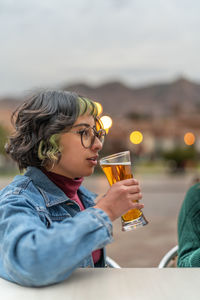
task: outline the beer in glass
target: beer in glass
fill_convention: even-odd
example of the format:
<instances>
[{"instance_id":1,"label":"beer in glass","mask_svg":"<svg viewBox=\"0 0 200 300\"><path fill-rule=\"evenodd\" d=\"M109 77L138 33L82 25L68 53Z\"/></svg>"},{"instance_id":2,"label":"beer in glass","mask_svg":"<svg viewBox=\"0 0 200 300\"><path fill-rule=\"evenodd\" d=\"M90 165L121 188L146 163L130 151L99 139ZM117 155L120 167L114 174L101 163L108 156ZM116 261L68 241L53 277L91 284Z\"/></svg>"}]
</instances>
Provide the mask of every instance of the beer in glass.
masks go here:
<instances>
[{"instance_id":1,"label":"beer in glass","mask_svg":"<svg viewBox=\"0 0 200 300\"><path fill-rule=\"evenodd\" d=\"M102 158L100 161L100 165L107 178L108 182L109 182L110 186L116 182L119 181L131 178L133 177L131 170L131 168L130 151L126 151L118 153ZM122 230L125 231L129 231L138 227L146 225L148 223L141 210L137 209L132 209L128 211L128 212L121 216L122 224Z\"/></svg>"}]
</instances>

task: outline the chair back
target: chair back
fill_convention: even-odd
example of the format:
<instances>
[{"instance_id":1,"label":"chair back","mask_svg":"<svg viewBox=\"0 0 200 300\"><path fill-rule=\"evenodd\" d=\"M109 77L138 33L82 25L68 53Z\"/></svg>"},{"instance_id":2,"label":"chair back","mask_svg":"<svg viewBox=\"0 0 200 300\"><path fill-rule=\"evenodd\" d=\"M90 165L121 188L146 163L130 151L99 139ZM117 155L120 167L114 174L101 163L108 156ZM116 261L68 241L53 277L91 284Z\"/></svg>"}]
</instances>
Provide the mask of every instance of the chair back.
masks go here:
<instances>
[{"instance_id":1,"label":"chair back","mask_svg":"<svg viewBox=\"0 0 200 300\"><path fill-rule=\"evenodd\" d=\"M106 259L106 263L107 267L114 268L119 268L120 269L121 268L114 260L107 256Z\"/></svg>"},{"instance_id":2,"label":"chair back","mask_svg":"<svg viewBox=\"0 0 200 300\"><path fill-rule=\"evenodd\" d=\"M177 245L175 246L168 251L163 257L160 262L158 266L159 270L161 268L172 267L176 267L177 265L176 266L178 254L178 245Z\"/></svg>"}]
</instances>

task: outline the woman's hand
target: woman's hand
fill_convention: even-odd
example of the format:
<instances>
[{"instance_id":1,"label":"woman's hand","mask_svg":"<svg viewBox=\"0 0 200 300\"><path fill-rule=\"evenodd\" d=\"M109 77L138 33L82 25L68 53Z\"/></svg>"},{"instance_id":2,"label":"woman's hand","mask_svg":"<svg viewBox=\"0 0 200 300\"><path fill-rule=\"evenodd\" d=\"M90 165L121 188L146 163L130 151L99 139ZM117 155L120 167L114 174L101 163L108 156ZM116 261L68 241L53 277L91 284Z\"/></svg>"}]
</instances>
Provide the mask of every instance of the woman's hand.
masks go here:
<instances>
[{"instance_id":1,"label":"woman's hand","mask_svg":"<svg viewBox=\"0 0 200 300\"><path fill-rule=\"evenodd\" d=\"M113 221L128 211L128 210L138 208L136 209L141 209L145 206L144 205L137 202L142 198L142 196L139 184L137 180L132 178L120 181L112 185L104 197L101 198L94 207L104 210L108 215L112 222Z\"/></svg>"}]
</instances>

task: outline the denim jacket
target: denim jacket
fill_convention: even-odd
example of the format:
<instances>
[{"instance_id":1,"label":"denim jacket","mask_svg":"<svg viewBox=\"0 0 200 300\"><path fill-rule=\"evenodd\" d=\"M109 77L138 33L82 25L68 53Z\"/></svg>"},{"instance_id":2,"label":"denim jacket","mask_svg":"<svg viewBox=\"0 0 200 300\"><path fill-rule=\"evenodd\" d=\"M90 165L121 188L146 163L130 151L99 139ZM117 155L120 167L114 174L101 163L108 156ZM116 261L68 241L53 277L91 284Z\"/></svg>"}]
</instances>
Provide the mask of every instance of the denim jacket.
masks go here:
<instances>
[{"instance_id":1,"label":"denim jacket","mask_svg":"<svg viewBox=\"0 0 200 300\"><path fill-rule=\"evenodd\" d=\"M66 279L76 268L83 267L94 267L91 251L102 248L112 241L112 224L107 214L102 210L97 208L93 208L94 204L93 200L96 195L90 192L83 187L79 187L78 194L86 209L82 211L77 203L69 199L62 190L49 180L45 174L37 168L33 167L29 167L24 175L17 175L10 184L0 191L0 276L8 280L27 286L39 286L52 284ZM102 265L104 267L105 260Z\"/></svg>"}]
</instances>

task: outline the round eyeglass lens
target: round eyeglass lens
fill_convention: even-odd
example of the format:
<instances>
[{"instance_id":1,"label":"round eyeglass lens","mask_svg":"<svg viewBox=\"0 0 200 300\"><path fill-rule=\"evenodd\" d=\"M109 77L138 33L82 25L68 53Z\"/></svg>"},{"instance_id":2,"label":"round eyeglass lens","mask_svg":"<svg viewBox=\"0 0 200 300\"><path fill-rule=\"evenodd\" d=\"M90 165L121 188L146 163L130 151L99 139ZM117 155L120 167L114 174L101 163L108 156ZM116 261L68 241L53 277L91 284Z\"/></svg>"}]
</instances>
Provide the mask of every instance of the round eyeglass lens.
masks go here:
<instances>
[{"instance_id":1,"label":"round eyeglass lens","mask_svg":"<svg viewBox=\"0 0 200 300\"><path fill-rule=\"evenodd\" d=\"M95 137L94 132L92 128L89 128L85 129L85 130L82 135L82 142L85 148L87 148L91 147L91 146L94 142Z\"/></svg>"}]
</instances>

